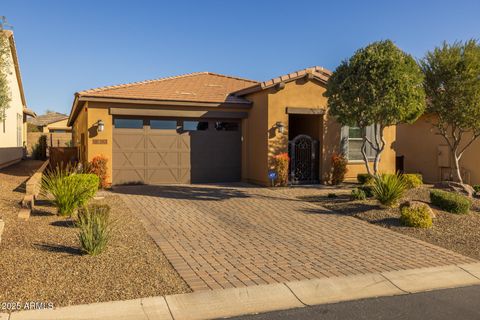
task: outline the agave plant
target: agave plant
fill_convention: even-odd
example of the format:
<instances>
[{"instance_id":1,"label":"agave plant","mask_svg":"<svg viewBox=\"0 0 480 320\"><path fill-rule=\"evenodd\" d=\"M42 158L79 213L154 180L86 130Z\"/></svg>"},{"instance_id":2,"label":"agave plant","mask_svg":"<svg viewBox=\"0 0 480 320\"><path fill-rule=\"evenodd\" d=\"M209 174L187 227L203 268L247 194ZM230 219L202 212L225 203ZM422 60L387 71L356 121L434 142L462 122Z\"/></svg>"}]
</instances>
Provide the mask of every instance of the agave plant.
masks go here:
<instances>
[{"instance_id":1,"label":"agave plant","mask_svg":"<svg viewBox=\"0 0 480 320\"><path fill-rule=\"evenodd\" d=\"M374 197L383 205L391 207L395 206L398 202L403 196L408 186L407 182L401 174L383 174L374 177L372 188L372 192Z\"/></svg>"}]
</instances>

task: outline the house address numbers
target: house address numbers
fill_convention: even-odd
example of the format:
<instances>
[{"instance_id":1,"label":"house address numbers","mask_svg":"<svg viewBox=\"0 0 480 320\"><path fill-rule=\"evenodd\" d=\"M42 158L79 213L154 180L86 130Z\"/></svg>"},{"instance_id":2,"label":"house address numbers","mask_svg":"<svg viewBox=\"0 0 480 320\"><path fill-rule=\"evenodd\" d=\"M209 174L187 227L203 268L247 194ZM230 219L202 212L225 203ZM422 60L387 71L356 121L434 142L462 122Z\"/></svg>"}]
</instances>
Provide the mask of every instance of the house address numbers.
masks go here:
<instances>
[{"instance_id":1,"label":"house address numbers","mask_svg":"<svg viewBox=\"0 0 480 320\"><path fill-rule=\"evenodd\" d=\"M93 144L107 144L107 139L93 139Z\"/></svg>"}]
</instances>

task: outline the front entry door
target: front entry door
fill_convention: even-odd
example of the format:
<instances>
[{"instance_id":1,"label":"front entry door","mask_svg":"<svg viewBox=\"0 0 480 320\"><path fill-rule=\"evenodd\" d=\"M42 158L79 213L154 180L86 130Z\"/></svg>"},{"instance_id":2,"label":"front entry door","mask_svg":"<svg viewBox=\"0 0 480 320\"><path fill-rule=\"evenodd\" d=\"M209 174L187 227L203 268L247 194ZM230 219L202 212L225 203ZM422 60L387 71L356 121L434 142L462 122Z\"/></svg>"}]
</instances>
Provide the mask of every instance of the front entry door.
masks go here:
<instances>
[{"instance_id":1,"label":"front entry door","mask_svg":"<svg viewBox=\"0 0 480 320\"><path fill-rule=\"evenodd\" d=\"M291 160L290 165L290 182L293 184L305 184L318 183L318 172L317 168L318 159L317 155L318 147L318 141L307 135L299 135L289 142L289 155Z\"/></svg>"}]
</instances>

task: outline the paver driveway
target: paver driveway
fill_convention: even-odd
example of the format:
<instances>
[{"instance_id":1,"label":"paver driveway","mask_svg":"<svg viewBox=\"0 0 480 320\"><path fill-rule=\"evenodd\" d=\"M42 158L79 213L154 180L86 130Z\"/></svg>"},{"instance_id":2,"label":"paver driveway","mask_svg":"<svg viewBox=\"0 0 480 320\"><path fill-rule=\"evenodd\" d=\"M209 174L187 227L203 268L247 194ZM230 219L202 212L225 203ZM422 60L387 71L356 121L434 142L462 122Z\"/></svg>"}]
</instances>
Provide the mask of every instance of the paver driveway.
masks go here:
<instances>
[{"instance_id":1,"label":"paver driveway","mask_svg":"<svg viewBox=\"0 0 480 320\"><path fill-rule=\"evenodd\" d=\"M128 206L143 222L147 230L163 251L171 263L193 290L213 289L336 276L474 262L474 260L407 236L375 226L355 218L335 214L316 205L294 198L289 192L272 190L244 184L232 184L220 186L201 185L163 186L124 186L115 188L115 192L120 193Z\"/></svg>"}]
</instances>

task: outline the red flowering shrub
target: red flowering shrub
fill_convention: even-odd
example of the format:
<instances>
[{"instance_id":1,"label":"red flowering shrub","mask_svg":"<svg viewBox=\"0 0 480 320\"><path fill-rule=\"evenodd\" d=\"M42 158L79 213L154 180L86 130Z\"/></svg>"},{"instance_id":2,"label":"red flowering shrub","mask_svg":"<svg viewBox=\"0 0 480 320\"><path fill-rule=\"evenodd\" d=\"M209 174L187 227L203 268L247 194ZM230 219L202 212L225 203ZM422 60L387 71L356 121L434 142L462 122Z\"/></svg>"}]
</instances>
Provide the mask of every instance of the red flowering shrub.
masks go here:
<instances>
[{"instance_id":1,"label":"red flowering shrub","mask_svg":"<svg viewBox=\"0 0 480 320\"><path fill-rule=\"evenodd\" d=\"M345 176L348 170L347 169L347 164L348 162L346 158L342 155L334 153L332 156L332 169L331 182L333 185L337 185L343 182L345 178Z\"/></svg>"},{"instance_id":2,"label":"red flowering shrub","mask_svg":"<svg viewBox=\"0 0 480 320\"><path fill-rule=\"evenodd\" d=\"M275 169L277 173L277 185L282 186L286 186L288 181L289 167L289 163L290 159L288 155L288 153L282 153L273 157Z\"/></svg>"},{"instance_id":3,"label":"red flowering shrub","mask_svg":"<svg viewBox=\"0 0 480 320\"><path fill-rule=\"evenodd\" d=\"M101 155L97 156L96 156L89 162L87 171L90 173L96 174L99 178L100 182L99 187L101 188L105 188L108 186L107 179L108 175L107 174L107 164L108 160L105 156Z\"/></svg>"}]
</instances>

